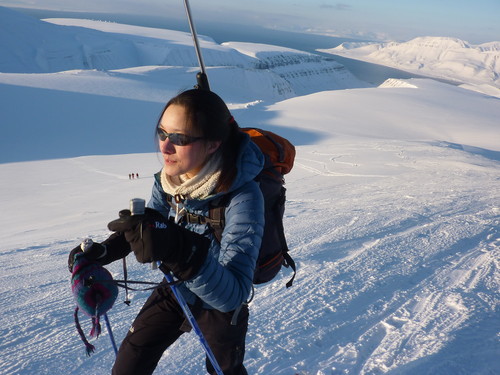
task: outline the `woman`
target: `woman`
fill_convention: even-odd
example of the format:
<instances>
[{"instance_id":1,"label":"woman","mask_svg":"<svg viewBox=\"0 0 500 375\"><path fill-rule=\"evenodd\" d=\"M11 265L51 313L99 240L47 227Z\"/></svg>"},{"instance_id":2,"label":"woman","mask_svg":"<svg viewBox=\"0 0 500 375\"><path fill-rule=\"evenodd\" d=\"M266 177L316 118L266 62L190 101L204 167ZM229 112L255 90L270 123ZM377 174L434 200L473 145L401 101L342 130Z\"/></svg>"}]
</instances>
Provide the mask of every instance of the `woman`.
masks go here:
<instances>
[{"instance_id":1,"label":"woman","mask_svg":"<svg viewBox=\"0 0 500 375\"><path fill-rule=\"evenodd\" d=\"M248 308L244 303L251 293L253 275L263 233L264 213L262 193L254 179L263 167L263 156L247 135L242 134L222 99L210 91L195 89L183 92L169 101L165 107L156 128L159 140L159 146L164 162L162 170L156 175L151 197L145 215L130 216L130 212L122 211L119 218L107 226L116 233L101 244L94 244L87 254L104 265L133 251L138 261L143 263L160 260L179 282L178 288L190 306L202 331L224 374L247 374L243 364L248 317ZM151 374L166 349L189 328L182 312L169 287L165 285L152 293L133 323L119 350L112 374ZM230 198L225 213L225 226L220 243L214 236L211 229L205 224L190 223L185 219L189 213L207 216L211 204L227 194ZM210 363L206 361L208 374L216 374ZM236 309L236 325L230 324Z\"/></svg>"}]
</instances>

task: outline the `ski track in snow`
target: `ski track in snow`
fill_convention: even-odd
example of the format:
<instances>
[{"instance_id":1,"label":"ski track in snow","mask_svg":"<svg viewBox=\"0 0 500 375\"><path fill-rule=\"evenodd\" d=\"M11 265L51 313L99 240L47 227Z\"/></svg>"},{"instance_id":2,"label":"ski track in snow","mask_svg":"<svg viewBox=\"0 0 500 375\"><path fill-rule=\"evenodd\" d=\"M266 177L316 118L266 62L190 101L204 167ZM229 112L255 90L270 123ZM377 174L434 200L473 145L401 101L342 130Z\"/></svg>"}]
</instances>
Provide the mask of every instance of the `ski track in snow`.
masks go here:
<instances>
[{"instance_id":1,"label":"ski track in snow","mask_svg":"<svg viewBox=\"0 0 500 375\"><path fill-rule=\"evenodd\" d=\"M421 143L386 141L298 147L299 164L287 178L288 200L285 223L290 249L300 268L294 286L288 290L283 286L290 274L286 268L277 282L256 287L256 296L251 305L251 321L247 344L246 366L251 374L315 374L418 374L433 357L455 358L433 369L432 373L455 374L489 374L499 370L494 360L499 351L498 329L499 273L498 193L498 168L494 161L451 148ZM0 256L2 266L0 303L1 319L0 374L60 374L63 367L65 374L107 374L113 362L113 353L104 325L102 336L94 342L97 351L88 360L73 323L73 305L66 265L67 253L82 239L71 235L79 229L72 228L64 240L31 243L3 249ZM96 196L119 190L118 200L125 202L131 193L130 187L149 193L151 178L127 182L113 165L127 164L108 157L71 158L69 164L78 165L78 173L67 182L76 195L92 200L84 181L102 179L99 183L114 186L109 192L92 192ZM186 335L165 353L155 374L198 375L204 372L204 358L201 347L193 335ZM122 291L110 315L116 340L120 342L149 292L132 292L132 307L124 306ZM129 263L129 279L158 280L159 275L136 263L132 257ZM468 358L484 358L484 369L470 369ZM117 279L122 277L121 263L107 266ZM80 312L80 320L86 333L90 328L90 320ZM95 229L96 241L105 238L106 232ZM364 172L370 170L385 171L380 176ZM150 163L157 157L146 156ZM458 354L446 354L455 348Z\"/></svg>"},{"instance_id":2,"label":"ski track in snow","mask_svg":"<svg viewBox=\"0 0 500 375\"><path fill-rule=\"evenodd\" d=\"M325 177L335 176L316 168L317 162L310 159L311 168L303 168L311 174L311 191L300 190L306 201L289 197L287 228L296 258L303 259L295 285L299 294L287 305L274 305L279 293L286 293L278 286L270 286L255 302L264 314L263 321L272 321L274 316L287 316L272 330L258 329L254 341L260 349L255 357L265 356L266 347L273 347L272 354L292 362L297 358L308 358L292 367L298 371L314 374L376 374L388 372L397 367L406 369L402 373L419 373L418 360L438 351L447 343L457 340L456 332L464 331L479 311L484 310L492 317L488 323L479 327L484 330L489 323L499 328L499 319L489 307L498 303L499 274L498 217L489 205L495 201L494 182L488 187L473 183L467 174L474 174L474 169L464 173L458 168L449 172L457 175L452 186L447 187L449 164L435 170L431 185L416 189L413 185L430 172L429 163L436 165L440 162L421 153L426 147L406 147L406 158L396 151L393 159L403 161L396 169L414 168L411 180L384 178L369 176L361 183L352 183L358 187L340 201L335 200L335 184L324 183L331 192L332 200L314 199L315 195L324 197L321 187ZM436 373L481 373L481 369L468 368L467 355L463 354L456 364L445 363ZM498 353L498 338L492 332L480 351L470 355L482 355L489 359ZM259 374L290 374L290 368L280 370L273 367L277 360L269 359L270 364L259 367ZM485 211L478 211L477 198L489 190L491 194L480 198ZM294 227L293 216L302 215L299 225L307 223L307 227ZM488 291L496 296L497 301L485 300ZM450 150L438 150L443 159ZM298 347L297 341L309 343L307 347ZM387 145L383 152L390 152L393 146ZM404 367L409 363L418 363L412 367ZM387 295L380 294L379 290L387 290ZM293 188L301 182L293 180ZM351 162L352 169L360 164ZM458 188L465 190L449 193ZM347 179L353 174L343 174Z\"/></svg>"}]
</instances>

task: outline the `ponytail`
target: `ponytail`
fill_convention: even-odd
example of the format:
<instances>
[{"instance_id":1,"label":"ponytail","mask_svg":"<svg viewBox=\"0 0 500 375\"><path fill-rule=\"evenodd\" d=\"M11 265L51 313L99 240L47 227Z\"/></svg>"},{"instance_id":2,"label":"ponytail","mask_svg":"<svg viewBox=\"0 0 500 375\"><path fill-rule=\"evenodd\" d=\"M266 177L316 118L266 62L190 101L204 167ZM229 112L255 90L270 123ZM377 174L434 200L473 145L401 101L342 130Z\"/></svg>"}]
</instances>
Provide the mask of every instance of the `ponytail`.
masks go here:
<instances>
[{"instance_id":1,"label":"ponytail","mask_svg":"<svg viewBox=\"0 0 500 375\"><path fill-rule=\"evenodd\" d=\"M221 156L221 175L215 189L216 192L224 192L229 190L236 176L237 172L236 164L235 162L238 154L241 137L240 129L237 123L232 116L231 116L228 122L229 132L226 140L223 141L217 153Z\"/></svg>"}]
</instances>

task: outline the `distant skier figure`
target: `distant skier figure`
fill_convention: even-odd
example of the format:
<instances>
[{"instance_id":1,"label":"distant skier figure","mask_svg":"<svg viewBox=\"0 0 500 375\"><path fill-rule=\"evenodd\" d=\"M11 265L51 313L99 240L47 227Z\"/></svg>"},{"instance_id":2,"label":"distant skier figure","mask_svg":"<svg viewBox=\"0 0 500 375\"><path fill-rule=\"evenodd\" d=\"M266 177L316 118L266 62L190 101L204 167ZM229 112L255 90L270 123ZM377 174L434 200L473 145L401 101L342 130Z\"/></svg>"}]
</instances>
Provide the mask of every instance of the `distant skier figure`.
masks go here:
<instances>
[{"instance_id":1,"label":"distant skier figure","mask_svg":"<svg viewBox=\"0 0 500 375\"><path fill-rule=\"evenodd\" d=\"M243 364L249 312L246 302L252 290L252 281L263 233L264 221L264 199L255 178L263 168L264 160L262 153L246 134L242 133L222 99L212 92L200 89L186 91L171 99L166 105L156 126L159 145L164 161L163 169L156 174L152 194L144 215L132 215L126 210L120 212L120 218L108 224L108 228L115 232L101 244L95 243L85 254L104 265L123 257L133 251L138 261L142 263L161 261L172 273L178 281L177 287L188 303L224 375L243 375L248 374ZM190 328L180 307L169 286L165 284L153 292L137 316L119 349L112 373L116 375L151 375L165 350ZM225 229L219 242L206 224L188 222L187 215L191 213L208 212L211 202L217 202L223 196L229 196L225 217ZM208 359L206 365L208 374L217 374ZM68 259L71 267L72 256L79 251L76 247Z\"/></svg>"},{"instance_id":2,"label":"distant skier figure","mask_svg":"<svg viewBox=\"0 0 500 375\"><path fill-rule=\"evenodd\" d=\"M139 178L139 174L137 172L135 175L136 180L137 179Z\"/></svg>"}]
</instances>

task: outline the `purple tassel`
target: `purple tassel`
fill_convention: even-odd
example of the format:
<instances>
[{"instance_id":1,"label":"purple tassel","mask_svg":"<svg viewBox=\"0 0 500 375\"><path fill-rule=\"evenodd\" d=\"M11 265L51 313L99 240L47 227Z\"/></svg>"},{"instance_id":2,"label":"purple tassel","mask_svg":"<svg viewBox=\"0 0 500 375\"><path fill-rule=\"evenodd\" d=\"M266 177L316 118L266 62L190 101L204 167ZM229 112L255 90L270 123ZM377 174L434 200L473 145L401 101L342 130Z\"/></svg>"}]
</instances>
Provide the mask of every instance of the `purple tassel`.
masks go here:
<instances>
[{"instance_id":1,"label":"purple tassel","mask_svg":"<svg viewBox=\"0 0 500 375\"><path fill-rule=\"evenodd\" d=\"M76 327L81 339L84 343L86 347L86 352L89 357L95 350L95 348L93 345L88 342L82 329L79 322L78 315L79 307L77 306L74 313L74 318Z\"/></svg>"},{"instance_id":2,"label":"purple tassel","mask_svg":"<svg viewBox=\"0 0 500 375\"><path fill-rule=\"evenodd\" d=\"M91 317L92 323L92 328L90 332L90 336L93 337L98 338L101 332L101 328L99 314L99 310L101 297L98 293L95 297L96 303L94 315Z\"/></svg>"},{"instance_id":3,"label":"purple tassel","mask_svg":"<svg viewBox=\"0 0 500 375\"><path fill-rule=\"evenodd\" d=\"M93 316L92 319L92 328L90 332L90 336L93 337L98 338L101 333L101 328L99 316Z\"/></svg>"}]
</instances>

